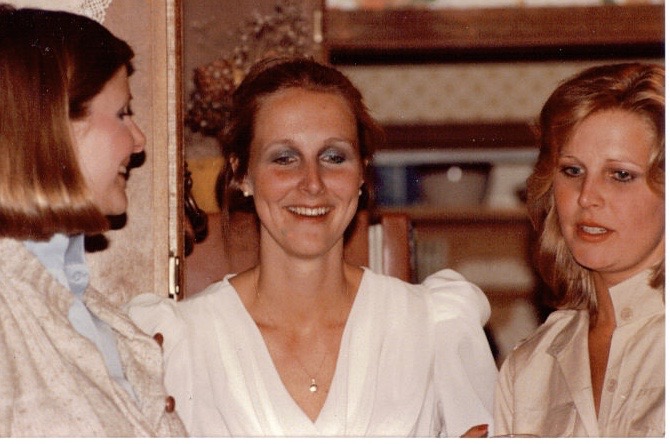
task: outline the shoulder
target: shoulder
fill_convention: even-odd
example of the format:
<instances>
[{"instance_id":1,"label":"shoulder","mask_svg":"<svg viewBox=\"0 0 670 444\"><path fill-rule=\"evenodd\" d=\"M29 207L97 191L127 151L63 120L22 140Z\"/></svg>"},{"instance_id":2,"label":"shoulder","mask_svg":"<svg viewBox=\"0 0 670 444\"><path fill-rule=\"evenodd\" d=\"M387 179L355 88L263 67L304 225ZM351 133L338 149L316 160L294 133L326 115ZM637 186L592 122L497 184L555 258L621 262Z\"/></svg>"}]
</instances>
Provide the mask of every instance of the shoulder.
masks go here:
<instances>
[{"instance_id":1,"label":"shoulder","mask_svg":"<svg viewBox=\"0 0 670 444\"><path fill-rule=\"evenodd\" d=\"M221 309L231 302L232 297L236 297L236 292L227 277L222 280L212 284L200 292L181 300L176 304L179 312L183 317L191 318L205 315Z\"/></svg>"},{"instance_id":2,"label":"shoulder","mask_svg":"<svg viewBox=\"0 0 670 444\"><path fill-rule=\"evenodd\" d=\"M468 281L460 274L452 270L445 269L428 276L421 284L427 291L431 300L437 320L443 320L464 317L477 322L482 326L486 325L491 313L490 303L480 288Z\"/></svg>"},{"instance_id":3,"label":"shoulder","mask_svg":"<svg viewBox=\"0 0 670 444\"><path fill-rule=\"evenodd\" d=\"M544 323L537 328L531 335L517 344L514 349L509 355L507 359L507 365L513 365L519 367L527 367L537 356L544 355L559 342L563 343L571 339L578 331L580 326L588 325L588 313L584 310L561 309L551 313Z\"/></svg>"},{"instance_id":4,"label":"shoulder","mask_svg":"<svg viewBox=\"0 0 670 444\"><path fill-rule=\"evenodd\" d=\"M399 304L406 308L413 307L420 308L425 311L438 322L450 319L465 318L484 326L490 315L490 305L484 293L475 285L469 282L460 274L452 270L444 269L429 276L422 282L418 284L412 284L396 278L379 274L366 270L363 283L372 296L379 299L386 307Z\"/></svg>"},{"instance_id":5,"label":"shoulder","mask_svg":"<svg viewBox=\"0 0 670 444\"><path fill-rule=\"evenodd\" d=\"M137 326L149 336L160 332L165 338L164 349L167 350L172 342L178 338L185 338L193 323L207 322L207 317L212 316L212 313L220 310L220 306L226 302L226 293L235 291L225 278L224 280L211 285L199 293L178 302L172 299L149 293L141 294L133 298L125 307L126 313Z\"/></svg>"}]
</instances>

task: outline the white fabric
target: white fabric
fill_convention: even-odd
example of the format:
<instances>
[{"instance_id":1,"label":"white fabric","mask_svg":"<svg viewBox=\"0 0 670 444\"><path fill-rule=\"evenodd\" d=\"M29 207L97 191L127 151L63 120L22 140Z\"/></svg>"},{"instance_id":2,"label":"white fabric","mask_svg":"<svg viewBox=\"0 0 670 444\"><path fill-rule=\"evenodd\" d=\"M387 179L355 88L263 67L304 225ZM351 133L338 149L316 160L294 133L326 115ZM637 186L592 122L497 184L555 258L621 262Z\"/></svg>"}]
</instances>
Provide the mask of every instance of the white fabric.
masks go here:
<instances>
[{"instance_id":1,"label":"white fabric","mask_svg":"<svg viewBox=\"0 0 670 444\"><path fill-rule=\"evenodd\" d=\"M492 424L492 402L497 371L482 327L490 313L488 301L481 291L453 271L445 270L429 277L422 285L411 285L397 279L377 274L366 269L342 337L340 352L328 399L314 424L295 403L282 383L259 331L227 277L195 296L179 302L148 294L137 297L129 305L129 315L146 333L163 333L167 388L177 399L177 410L191 435L200 436L458 436L475 424Z\"/></svg>"},{"instance_id":2,"label":"white fabric","mask_svg":"<svg viewBox=\"0 0 670 444\"><path fill-rule=\"evenodd\" d=\"M613 334L599 412L596 416L591 384L587 337L589 324L588 312L584 310L559 310L551 314L537 332L513 351L502 366L496 396L496 433L527 433L549 437L563 436L600 437L664 436L665 410L665 309L663 291L649 287L647 283L649 272L644 272L610 289L617 318L617 326Z\"/></svg>"},{"instance_id":3,"label":"white fabric","mask_svg":"<svg viewBox=\"0 0 670 444\"><path fill-rule=\"evenodd\" d=\"M33 8L49 10L59 10L86 16L100 23L104 22L106 11L113 0L2 0L18 8Z\"/></svg>"}]
</instances>

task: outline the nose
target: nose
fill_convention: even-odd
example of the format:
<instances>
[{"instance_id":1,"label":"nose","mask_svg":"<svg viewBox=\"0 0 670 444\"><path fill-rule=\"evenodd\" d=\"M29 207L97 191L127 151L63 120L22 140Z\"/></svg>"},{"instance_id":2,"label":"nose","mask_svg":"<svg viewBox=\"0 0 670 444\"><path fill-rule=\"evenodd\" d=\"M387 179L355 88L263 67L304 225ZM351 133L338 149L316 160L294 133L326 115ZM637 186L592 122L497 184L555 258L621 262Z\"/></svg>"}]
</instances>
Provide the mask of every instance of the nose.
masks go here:
<instances>
[{"instance_id":1,"label":"nose","mask_svg":"<svg viewBox=\"0 0 670 444\"><path fill-rule=\"evenodd\" d=\"M322 192L324 188L323 178L318 163L314 162L310 162L305 165L302 179L301 184L301 188L311 194L318 194Z\"/></svg>"},{"instance_id":2,"label":"nose","mask_svg":"<svg viewBox=\"0 0 670 444\"><path fill-rule=\"evenodd\" d=\"M579 205L584 208L600 205L603 199L601 187L602 186L594 177L586 176L582 182L578 200Z\"/></svg>"},{"instance_id":3,"label":"nose","mask_svg":"<svg viewBox=\"0 0 670 444\"><path fill-rule=\"evenodd\" d=\"M146 143L146 137L142 131L136 123L131 118L130 123L130 129L134 144L133 145L133 152L136 153L142 152L144 150Z\"/></svg>"}]
</instances>

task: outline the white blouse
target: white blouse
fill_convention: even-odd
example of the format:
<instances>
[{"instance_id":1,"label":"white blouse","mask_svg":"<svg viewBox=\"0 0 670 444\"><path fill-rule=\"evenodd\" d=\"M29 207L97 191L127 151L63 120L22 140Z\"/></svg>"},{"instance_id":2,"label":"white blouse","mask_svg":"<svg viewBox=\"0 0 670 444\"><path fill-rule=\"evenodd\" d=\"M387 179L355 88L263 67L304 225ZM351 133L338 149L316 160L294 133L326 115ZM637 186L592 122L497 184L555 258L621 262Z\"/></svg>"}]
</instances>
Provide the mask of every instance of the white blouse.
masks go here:
<instances>
[{"instance_id":1,"label":"white blouse","mask_svg":"<svg viewBox=\"0 0 670 444\"><path fill-rule=\"evenodd\" d=\"M296 403L283 385L259 330L226 277L197 295L180 302L148 294L138 296L129 305L129 316L148 334L163 333L167 389L176 397L176 408L191 436L458 436L474 425L488 423L492 434L493 399L497 370L482 327L490 315L489 304L482 291L451 270L438 272L419 285L413 285L366 269L344 330L334 376L326 401L316 421L312 422Z\"/></svg>"},{"instance_id":2,"label":"white blouse","mask_svg":"<svg viewBox=\"0 0 670 444\"><path fill-rule=\"evenodd\" d=\"M495 419L497 433L529 433L544 437L663 437L665 433L665 308L663 289L654 289L647 284L651 272L647 270L609 289L617 323L612 337L599 412L596 416L590 372L588 349L589 313L585 310L558 310L552 313L546 321L531 337L519 344L502 365L497 391Z\"/></svg>"}]
</instances>

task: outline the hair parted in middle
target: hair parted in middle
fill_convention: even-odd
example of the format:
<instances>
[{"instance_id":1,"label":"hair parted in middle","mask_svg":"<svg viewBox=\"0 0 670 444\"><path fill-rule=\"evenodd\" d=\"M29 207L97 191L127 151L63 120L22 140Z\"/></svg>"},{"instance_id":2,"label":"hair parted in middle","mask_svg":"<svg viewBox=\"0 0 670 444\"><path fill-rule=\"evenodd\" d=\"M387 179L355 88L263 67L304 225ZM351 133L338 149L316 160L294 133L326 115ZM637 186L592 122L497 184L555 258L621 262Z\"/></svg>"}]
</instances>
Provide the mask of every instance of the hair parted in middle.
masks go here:
<instances>
[{"instance_id":1,"label":"hair parted in middle","mask_svg":"<svg viewBox=\"0 0 670 444\"><path fill-rule=\"evenodd\" d=\"M552 183L557 170L558 160L562 149L570 140L577 126L590 116L600 111L621 110L635 114L645 120L654 133L655 145L649 162L647 178L650 188L664 197L665 163L665 128L664 69L661 65L633 62L598 66L586 69L561 83L548 99L542 109L538 125L540 153L533 172L527 181L527 205L532 224L539 234L536 262L541 275L554 293L547 298L547 303L554 308L588 308L592 316L596 310L595 290L591 273L575 261L562 235L554 200ZM655 267L650 284L654 287L664 286L664 261Z\"/></svg>"},{"instance_id":2,"label":"hair parted in middle","mask_svg":"<svg viewBox=\"0 0 670 444\"><path fill-rule=\"evenodd\" d=\"M365 183L359 206L365 207L371 194L372 174L371 162L374 153L384 141L384 132L370 115L360 92L345 75L336 69L306 57L280 57L262 60L253 66L233 94L233 103L229 121L219 137L224 160L217 191L217 198L225 214L235 207L240 193L239 187L248 171L251 145L254 135L254 127L257 112L266 97L289 88L300 88L311 91L338 94L347 102L356 120L359 151L365 173Z\"/></svg>"}]
</instances>

